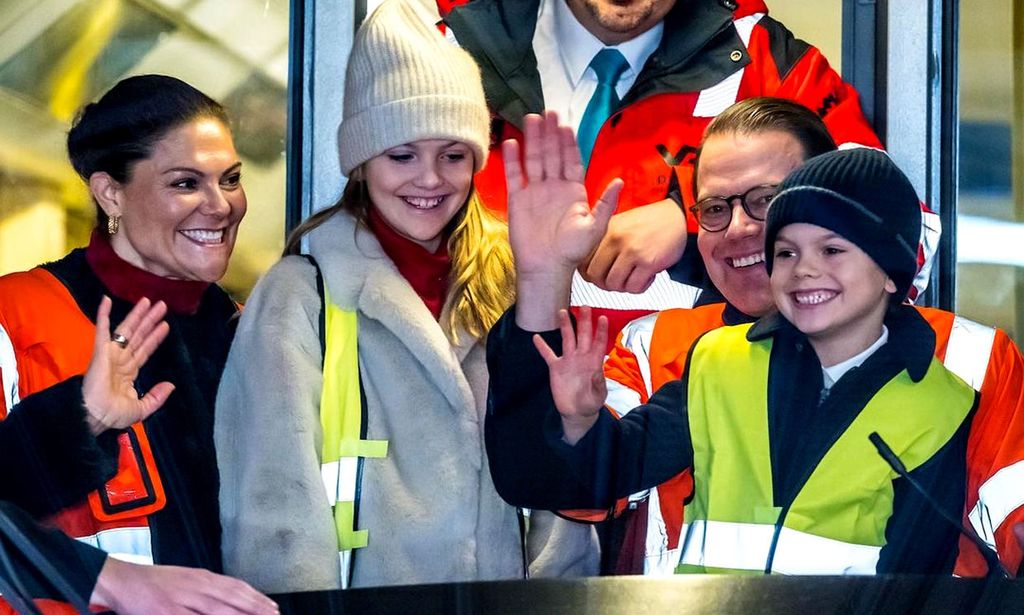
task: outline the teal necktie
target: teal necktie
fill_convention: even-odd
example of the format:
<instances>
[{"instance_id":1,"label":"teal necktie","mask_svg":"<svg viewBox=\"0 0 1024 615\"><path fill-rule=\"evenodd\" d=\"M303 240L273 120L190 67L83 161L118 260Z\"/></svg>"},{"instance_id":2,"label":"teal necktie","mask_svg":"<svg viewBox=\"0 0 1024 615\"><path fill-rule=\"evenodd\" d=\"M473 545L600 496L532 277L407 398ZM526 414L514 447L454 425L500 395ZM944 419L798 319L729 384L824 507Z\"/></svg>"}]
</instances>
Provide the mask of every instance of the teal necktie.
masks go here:
<instances>
[{"instance_id":1,"label":"teal necktie","mask_svg":"<svg viewBox=\"0 0 1024 615\"><path fill-rule=\"evenodd\" d=\"M577 138L584 166L588 165L596 138L601 127L620 102L615 87L621 75L629 65L622 53L615 49L605 48L595 55L589 66L595 71L598 81L597 87L585 110L578 129Z\"/></svg>"}]
</instances>

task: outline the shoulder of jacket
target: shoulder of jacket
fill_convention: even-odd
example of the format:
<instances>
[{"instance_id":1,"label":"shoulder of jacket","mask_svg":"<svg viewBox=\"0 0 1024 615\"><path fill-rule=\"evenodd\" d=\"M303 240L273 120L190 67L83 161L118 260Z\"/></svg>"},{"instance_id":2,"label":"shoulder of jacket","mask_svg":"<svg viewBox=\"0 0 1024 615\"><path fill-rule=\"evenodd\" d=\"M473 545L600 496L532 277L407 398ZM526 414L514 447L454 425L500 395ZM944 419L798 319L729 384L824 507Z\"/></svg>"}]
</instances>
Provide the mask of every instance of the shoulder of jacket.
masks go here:
<instances>
[{"instance_id":1,"label":"shoulder of jacket","mask_svg":"<svg viewBox=\"0 0 1024 615\"><path fill-rule=\"evenodd\" d=\"M27 271L12 273L0 277L0 313L9 315L13 307L28 307L34 315L38 316L40 310L51 311L64 308L64 306L78 308L70 292L58 278L40 266Z\"/></svg>"}]
</instances>

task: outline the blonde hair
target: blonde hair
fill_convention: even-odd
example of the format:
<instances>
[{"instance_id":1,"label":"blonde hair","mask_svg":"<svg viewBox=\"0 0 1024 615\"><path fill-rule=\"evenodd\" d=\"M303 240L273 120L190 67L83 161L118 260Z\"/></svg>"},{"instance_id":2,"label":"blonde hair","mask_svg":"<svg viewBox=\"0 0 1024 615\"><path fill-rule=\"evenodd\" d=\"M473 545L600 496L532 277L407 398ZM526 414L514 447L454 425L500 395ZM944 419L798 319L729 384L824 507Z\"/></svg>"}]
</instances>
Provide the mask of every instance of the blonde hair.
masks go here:
<instances>
[{"instance_id":1,"label":"blonde hair","mask_svg":"<svg viewBox=\"0 0 1024 615\"><path fill-rule=\"evenodd\" d=\"M453 344L458 344L460 331L477 338L482 338L514 300L515 284L513 259L508 237L507 224L498 218L487 209L474 189L466 203L448 225L448 249L451 260L451 269L443 319L440 324L446 335ZM294 229L286 242L285 255L300 254L302 237L342 210L350 214L366 228L371 203L361 169L356 169L352 174L338 203L314 214Z\"/></svg>"}]
</instances>

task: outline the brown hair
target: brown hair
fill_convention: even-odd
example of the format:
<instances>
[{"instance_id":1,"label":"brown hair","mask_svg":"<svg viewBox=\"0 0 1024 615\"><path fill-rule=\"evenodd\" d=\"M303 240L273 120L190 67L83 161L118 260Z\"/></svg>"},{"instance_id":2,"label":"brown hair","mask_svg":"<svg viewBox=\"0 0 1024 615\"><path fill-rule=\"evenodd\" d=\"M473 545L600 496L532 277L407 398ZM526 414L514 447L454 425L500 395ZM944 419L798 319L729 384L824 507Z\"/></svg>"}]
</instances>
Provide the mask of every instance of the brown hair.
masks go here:
<instances>
[{"instance_id":1,"label":"brown hair","mask_svg":"<svg viewBox=\"0 0 1024 615\"><path fill-rule=\"evenodd\" d=\"M814 111L799 103L786 99L771 97L754 97L735 103L712 120L705 130L701 145L714 135L733 133L752 134L775 131L790 135L801 144L806 159L837 149L836 144L823 121ZM692 191L696 199L697 185L701 147L698 151L694 166Z\"/></svg>"}]
</instances>

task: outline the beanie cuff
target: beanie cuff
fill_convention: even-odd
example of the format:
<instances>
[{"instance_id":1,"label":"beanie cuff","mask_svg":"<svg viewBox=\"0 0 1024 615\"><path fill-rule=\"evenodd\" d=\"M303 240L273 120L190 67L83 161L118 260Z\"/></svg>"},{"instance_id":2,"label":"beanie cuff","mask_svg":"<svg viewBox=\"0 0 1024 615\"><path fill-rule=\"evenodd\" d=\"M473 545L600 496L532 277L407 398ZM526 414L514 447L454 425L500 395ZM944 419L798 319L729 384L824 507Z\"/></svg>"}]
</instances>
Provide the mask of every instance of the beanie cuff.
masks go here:
<instances>
[{"instance_id":1,"label":"beanie cuff","mask_svg":"<svg viewBox=\"0 0 1024 615\"><path fill-rule=\"evenodd\" d=\"M490 116L478 100L450 95L426 95L400 99L371 107L342 121L338 132L339 158L342 171L347 176L362 164L393 147L426 139L449 139L467 144L473 150L475 171L480 171L486 160L490 129Z\"/></svg>"},{"instance_id":2,"label":"beanie cuff","mask_svg":"<svg viewBox=\"0 0 1024 615\"><path fill-rule=\"evenodd\" d=\"M807 223L834 231L866 253L894 282L899 300L904 299L913 281L917 268L917 252L907 239L886 226L881 218L855 201L831 190L815 186L796 186L779 193L771 205L770 220L766 229L766 267L770 275L773 265L774 247L778 234L785 226L796 223Z\"/></svg>"}]
</instances>

